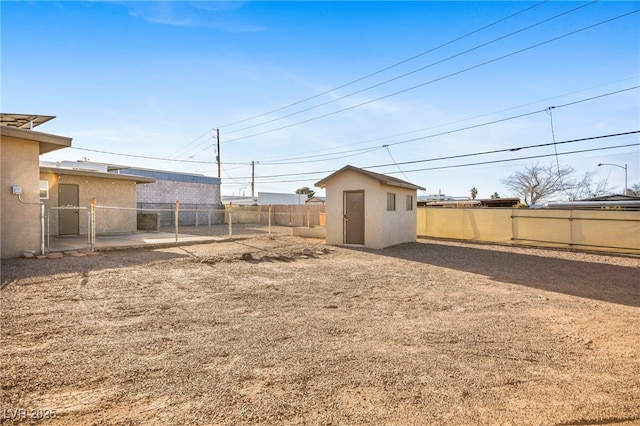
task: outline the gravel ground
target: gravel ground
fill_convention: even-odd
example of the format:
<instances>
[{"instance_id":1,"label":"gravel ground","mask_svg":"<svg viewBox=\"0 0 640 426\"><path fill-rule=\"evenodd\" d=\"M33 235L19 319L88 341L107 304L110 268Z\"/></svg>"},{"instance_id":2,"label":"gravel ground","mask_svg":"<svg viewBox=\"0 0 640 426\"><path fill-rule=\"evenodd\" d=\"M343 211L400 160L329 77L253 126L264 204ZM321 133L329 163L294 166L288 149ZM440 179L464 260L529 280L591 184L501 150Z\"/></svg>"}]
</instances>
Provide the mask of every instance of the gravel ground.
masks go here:
<instances>
[{"instance_id":1,"label":"gravel ground","mask_svg":"<svg viewBox=\"0 0 640 426\"><path fill-rule=\"evenodd\" d=\"M8 424L37 424L35 417L55 417L45 423L70 425L227 424L409 425L414 424L478 425L493 424L538 425L640 425L640 258L425 240L377 251L325 246L321 240L258 236L243 240L167 249L103 253L98 256L7 260L2 263L0 375L2 420Z\"/></svg>"}]
</instances>

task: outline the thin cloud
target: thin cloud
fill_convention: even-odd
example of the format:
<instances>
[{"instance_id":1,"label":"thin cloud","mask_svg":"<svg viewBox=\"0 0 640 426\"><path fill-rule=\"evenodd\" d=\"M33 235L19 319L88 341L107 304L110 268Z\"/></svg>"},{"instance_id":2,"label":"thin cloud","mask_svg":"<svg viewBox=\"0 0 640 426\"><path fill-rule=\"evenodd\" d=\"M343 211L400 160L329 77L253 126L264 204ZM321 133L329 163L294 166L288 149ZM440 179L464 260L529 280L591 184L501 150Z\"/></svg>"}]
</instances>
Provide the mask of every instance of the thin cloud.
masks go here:
<instances>
[{"instance_id":1,"label":"thin cloud","mask_svg":"<svg viewBox=\"0 0 640 426\"><path fill-rule=\"evenodd\" d=\"M168 1L150 2L132 2L114 2L129 9L130 16L155 24L183 27L195 27L214 28L222 31L236 33L259 32L265 31L267 27L250 23L239 12L244 4L243 2L190 2L182 1L172 2Z\"/></svg>"}]
</instances>

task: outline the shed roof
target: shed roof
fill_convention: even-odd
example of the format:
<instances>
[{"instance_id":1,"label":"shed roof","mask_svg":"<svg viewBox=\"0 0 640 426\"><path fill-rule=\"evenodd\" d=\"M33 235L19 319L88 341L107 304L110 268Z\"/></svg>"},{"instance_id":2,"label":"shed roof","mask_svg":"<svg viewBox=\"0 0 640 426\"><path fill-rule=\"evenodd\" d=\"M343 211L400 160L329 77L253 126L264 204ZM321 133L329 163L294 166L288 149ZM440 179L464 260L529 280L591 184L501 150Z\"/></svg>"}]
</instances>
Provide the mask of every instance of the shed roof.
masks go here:
<instances>
[{"instance_id":1,"label":"shed roof","mask_svg":"<svg viewBox=\"0 0 640 426\"><path fill-rule=\"evenodd\" d=\"M383 184L387 185L400 187L419 190L425 190L425 188L419 186L390 176L369 171L349 165L348 165L315 183L315 186L323 188L326 186L327 181L340 174L348 170L360 173Z\"/></svg>"}]
</instances>

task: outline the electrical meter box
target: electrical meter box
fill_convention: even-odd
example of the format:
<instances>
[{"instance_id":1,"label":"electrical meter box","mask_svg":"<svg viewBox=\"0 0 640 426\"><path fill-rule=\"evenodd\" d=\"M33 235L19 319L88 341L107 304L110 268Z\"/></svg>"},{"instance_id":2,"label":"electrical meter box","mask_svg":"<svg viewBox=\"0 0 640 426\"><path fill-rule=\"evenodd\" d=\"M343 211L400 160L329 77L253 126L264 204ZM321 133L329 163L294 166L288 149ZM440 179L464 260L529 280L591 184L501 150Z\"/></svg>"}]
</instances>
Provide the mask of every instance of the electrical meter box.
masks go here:
<instances>
[{"instance_id":1,"label":"electrical meter box","mask_svg":"<svg viewBox=\"0 0 640 426\"><path fill-rule=\"evenodd\" d=\"M11 187L11 191L13 195L22 195L22 187L20 186L14 185Z\"/></svg>"}]
</instances>

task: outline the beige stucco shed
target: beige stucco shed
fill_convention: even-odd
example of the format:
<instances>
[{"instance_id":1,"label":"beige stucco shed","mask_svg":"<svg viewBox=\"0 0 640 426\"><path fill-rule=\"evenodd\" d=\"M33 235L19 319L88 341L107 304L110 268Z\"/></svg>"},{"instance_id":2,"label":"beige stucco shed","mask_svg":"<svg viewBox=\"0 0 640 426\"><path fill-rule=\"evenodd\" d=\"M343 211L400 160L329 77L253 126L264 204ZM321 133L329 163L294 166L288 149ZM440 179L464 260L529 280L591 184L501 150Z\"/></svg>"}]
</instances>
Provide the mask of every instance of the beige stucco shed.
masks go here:
<instances>
[{"instance_id":1,"label":"beige stucco shed","mask_svg":"<svg viewBox=\"0 0 640 426\"><path fill-rule=\"evenodd\" d=\"M105 166L104 171L86 168L92 163L76 162L63 162L68 163L75 167L66 167L44 166L40 167L40 183L46 185L47 193L41 196L41 201L45 204L48 219L47 228L48 235L88 235L89 215L88 214L94 198L98 206L96 210L95 225L97 234L107 234L133 232L137 231L136 188L138 184L154 183L156 179L139 176L108 173ZM79 208L74 210L65 210L63 206L74 206Z\"/></svg>"},{"instance_id":2,"label":"beige stucco shed","mask_svg":"<svg viewBox=\"0 0 640 426\"><path fill-rule=\"evenodd\" d=\"M314 185L326 189L326 243L334 245L357 245L375 249L380 249L397 244L416 241L417 223L417 190L425 190L421 187L396 178L348 165L318 182Z\"/></svg>"}]
</instances>

